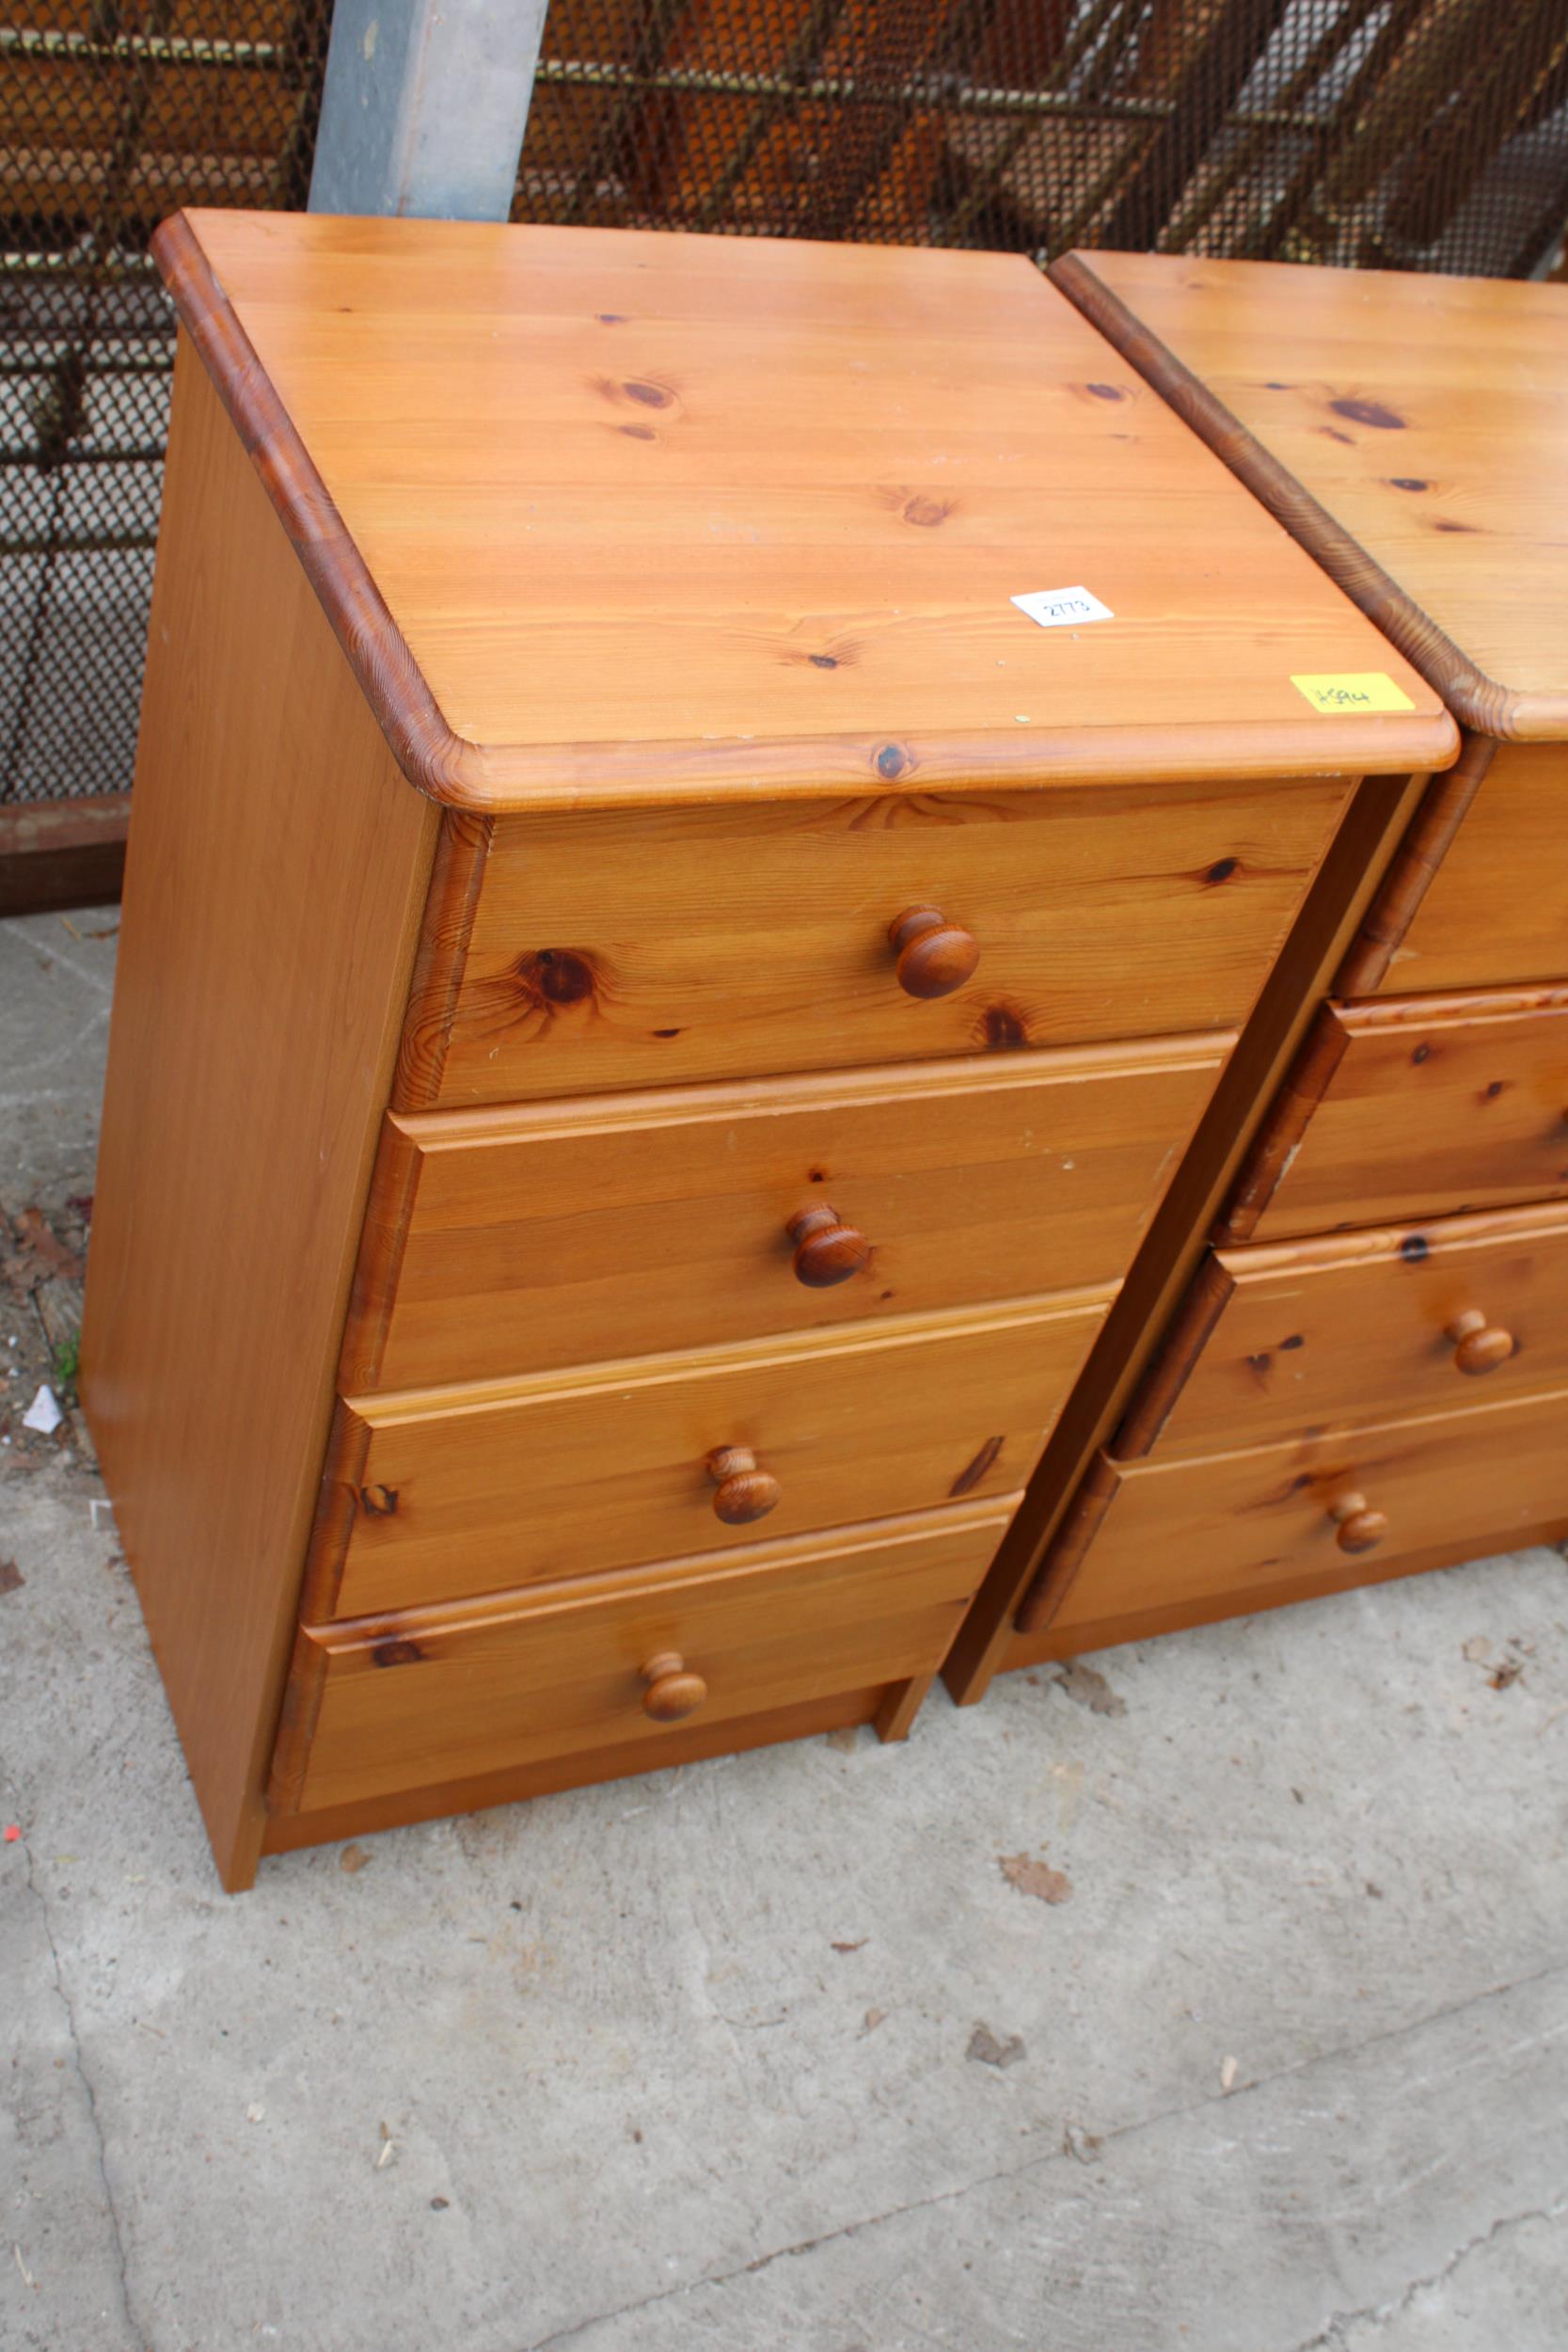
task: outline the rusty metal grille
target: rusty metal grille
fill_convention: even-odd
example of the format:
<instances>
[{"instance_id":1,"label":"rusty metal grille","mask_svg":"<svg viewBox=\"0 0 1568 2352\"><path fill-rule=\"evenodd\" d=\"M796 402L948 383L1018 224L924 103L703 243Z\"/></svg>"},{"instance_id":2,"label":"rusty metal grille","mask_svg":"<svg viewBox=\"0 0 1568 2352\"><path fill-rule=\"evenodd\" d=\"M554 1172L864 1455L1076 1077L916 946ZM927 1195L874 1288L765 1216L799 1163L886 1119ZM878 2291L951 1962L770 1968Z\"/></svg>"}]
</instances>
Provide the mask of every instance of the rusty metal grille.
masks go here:
<instances>
[{"instance_id":1,"label":"rusty metal grille","mask_svg":"<svg viewBox=\"0 0 1568 2352\"><path fill-rule=\"evenodd\" d=\"M331 0L238 0L228 8L189 0L12 0L0 8L0 153L4 153L4 250L0 254L0 803L116 792L130 784L172 367L174 318L146 252L149 230L177 205L299 207L308 191Z\"/></svg>"},{"instance_id":2,"label":"rusty metal grille","mask_svg":"<svg viewBox=\"0 0 1568 2352\"><path fill-rule=\"evenodd\" d=\"M553 0L514 205L518 219L1013 248L1044 260L1078 242L1513 276L1537 267L1568 218L1568 0ZM130 783L172 360L172 317L145 254L149 230L180 203L296 208L308 196L331 0L0 0L0 131L6 223L0 262L0 803L115 792Z\"/></svg>"},{"instance_id":3,"label":"rusty metal grille","mask_svg":"<svg viewBox=\"0 0 1568 2352\"><path fill-rule=\"evenodd\" d=\"M515 198L515 218L806 237L1002 247L1049 260L1076 243L1501 276L1529 274L1562 230L1568 201L1568 0L553 0Z\"/></svg>"}]
</instances>

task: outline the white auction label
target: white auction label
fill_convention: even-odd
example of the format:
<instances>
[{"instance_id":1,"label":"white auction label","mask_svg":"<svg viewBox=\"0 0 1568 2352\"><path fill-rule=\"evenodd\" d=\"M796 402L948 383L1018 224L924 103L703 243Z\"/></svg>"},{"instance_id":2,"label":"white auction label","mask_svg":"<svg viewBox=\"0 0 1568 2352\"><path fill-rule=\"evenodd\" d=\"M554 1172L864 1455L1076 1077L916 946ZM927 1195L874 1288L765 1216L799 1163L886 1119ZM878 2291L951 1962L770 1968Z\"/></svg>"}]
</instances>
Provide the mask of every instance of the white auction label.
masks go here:
<instances>
[{"instance_id":1,"label":"white auction label","mask_svg":"<svg viewBox=\"0 0 1568 2352\"><path fill-rule=\"evenodd\" d=\"M1073 586L1052 591L1036 592L1012 596L1010 602L1043 628L1076 625L1111 619L1115 616L1108 608L1083 586Z\"/></svg>"}]
</instances>

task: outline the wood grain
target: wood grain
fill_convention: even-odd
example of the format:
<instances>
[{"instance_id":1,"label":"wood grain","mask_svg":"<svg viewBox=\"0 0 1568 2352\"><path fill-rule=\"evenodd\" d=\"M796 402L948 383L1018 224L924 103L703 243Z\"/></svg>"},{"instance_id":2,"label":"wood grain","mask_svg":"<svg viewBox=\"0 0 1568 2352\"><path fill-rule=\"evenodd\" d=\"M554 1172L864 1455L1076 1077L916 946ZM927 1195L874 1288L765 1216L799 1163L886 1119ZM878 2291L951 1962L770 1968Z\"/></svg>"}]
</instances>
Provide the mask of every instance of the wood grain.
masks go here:
<instances>
[{"instance_id":1,"label":"wood grain","mask_svg":"<svg viewBox=\"0 0 1568 2352\"><path fill-rule=\"evenodd\" d=\"M1346 1562L1329 1505L1353 1488L1388 1517L1390 1533L1376 1551L1353 1563L1360 1581L1406 1555L1461 1561L1532 1540L1539 1526L1568 1520L1562 1442L1568 1393L1559 1392L1425 1418L1386 1422L1285 1444L1202 1457L1126 1465L1078 1571L1050 1615L1050 1635L1056 1642L1091 1624L1101 1641L1117 1622L1201 1600L1225 1601L1227 1614L1248 1610L1252 1592L1323 1576L1323 1589L1344 1589Z\"/></svg>"},{"instance_id":2,"label":"wood grain","mask_svg":"<svg viewBox=\"0 0 1568 2352\"><path fill-rule=\"evenodd\" d=\"M1146 1386L1111 1450L1122 1461L1153 1452L1159 1458L1289 1438L1382 1418L1392 1403L1414 1416L1568 1386L1568 1206L1524 1208L1218 1253L1207 1262ZM1513 1340L1513 1352L1480 1375L1459 1368L1455 1329L1473 1315Z\"/></svg>"},{"instance_id":3,"label":"wood grain","mask_svg":"<svg viewBox=\"0 0 1568 2352\"><path fill-rule=\"evenodd\" d=\"M1461 1549L1441 1541L1421 1549L1388 1554L1379 1551L1354 1557L1334 1554L1338 1566L1316 1560L1310 1572L1249 1581L1243 1608L1227 1593L1191 1593L1141 1610L1102 1619L1047 1625L1042 1631L1017 1635L1008 1661L1014 1667L1033 1666L1188 1629L1416 1575L1448 1569L1461 1571L1477 1557L1473 1544ZM1511 1549L1568 1541L1568 1514L1555 1513L1509 1532Z\"/></svg>"},{"instance_id":4,"label":"wood grain","mask_svg":"<svg viewBox=\"0 0 1568 2352\"><path fill-rule=\"evenodd\" d=\"M717 1447L747 1447L782 1488L768 1533L784 1534L1016 1488L1027 1475L1104 1313L1104 1296L1066 1294L973 1313L907 1316L847 1329L539 1375L530 1380L349 1399L340 1411L303 1609L312 1619L399 1608L717 1549L733 1540L716 1514L707 1459Z\"/></svg>"},{"instance_id":5,"label":"wood grain","mask_svg":"<svg viewBox=\"0 0 1568 2352\"><path fill-rule=\"evenodd\" d=\"M1032 1636L1048 1624L1063 1592L1069 1588L1091 1545L1122 1478L1122 1469L1102 1451L1093 1457L1055 1526L1037 1574L1020 1602L1011 1628L1013 1641L1006 1655L1009 1667L1016 1661L1018 1642Z\"/></svg>"},{"instance_id":6,"label":"wood grain","mask_svg":"<svg viewBox=\"0 0 1568 2352\"><path fill-rule=\"evenodd\" d=\"M249 1883L261 1834L261 1795L331 1409L333 1375L363 1202L388 1090L434 841L436 812L404 783L272 511L192 352L182 342L150 644L82 1347L81 1393L220 1870L230 1886Z\"/></svg>"},{"instance_id":7,"label":"wood grain","mask_svg":"<svg viewBox=\"0 0 1568 2352\"><path fill-rule=\"evenodd\" d=\"M1568 745L1499 745L1475 799L1378 984L1382 993L1397 994L1568 977Z\"/></svg>"},{"instance_id":8,"label":"wood grain","mask_svg":"<svg viewBox=\"0 0 1568 2352\"><path fill-rule=\"evenodd\" d=\"M851 802L497 821L454 1005L447 974L432 966L428 982L448 1036L444 1062L422 1108L894 1062L1234 1026L1249 1009L1349 795L1343 781L1196 787ZM936 1001L915 1001L900 988L887 925L908 905L937 900L980 942L980 963L971 982Z\"/></svg>"},{"instance_id":9,"label":"wood grain","mask_svg":"<svg viewBox=\"0 0 1568 2352\"><path fill-rule=\"evenodd\" d=\"M154 242L163 269L407 772L436 798L485 811L734 798L989 790L1038 782L1392 771L1445 765L1457 744L1434 696L1022 257L566 229L202 212L179 215ZM1408 712L1323 719L1303 703L1291 673L1393 669L1414 706ZM1011 605L1013 596L1082 581L1117 617L1083 630L1041 629ZM1059 549L1071 580L1039 578L1042 548Z\"/></svg>"},{"instance_id":10,"label":"wood grain","mask_svg":"<svg viewBox=\"0 0 1568 2352\"><path fill-rule=\"evenodd\" d=\"M478 1611L423 1610L302 1631L295 1656L290 1739L280 1750L272 1800L279 1809L336 1806L585 1752L603 1760L627 1742L642 1752L645 1769L664 1763L663 1738L644 1711L645 1662L661 1652L679 1653L708 1685L698 1721L738 1723L841 1692L859 1692L935 1671L1007 1515L993 1502L845 1530L833 1539L751 1545L718 1556L665 1564L653 1578L601 1578L534 1593L499 1593Z\"/></svg>"},{"instance_id":11,"label":"wood grain","mask_svg":"<svg viewBox=\"0 0 1568 2352\"><path fill-rule=\"evenodd\" d=\"M1410 778L1396 785L1370 779L1355 794L1189 1147L1170 1183L1085 1370L1059 1419L1035 1476L943 1668L943 1678L958 1705L977 1703L1001 1667L1032 1662L1038 1645L1014 1633L1015 1613L1035 1581L1085 1475L1120 1420L1151 1353L1185 1295L1203 1252L1209 1229L1228 1195L1274 1092L1292 1062L1330 977L1338 968L1425 793L1424 780Z\"/></svg>"},{"instance_id":12,"label":"wood grain","mask_svg":"<svg viewBox=\"0 0 1568 2352\"><path fill-rule=\"evenodd\" d=\"M1291 1082L1237 1188L1243 1213L1222 1220L1217 1238L1263 1240L1503 1206L1568 1194L1568 989L1566 985L1327 1006L1301 1060L1307 1076ZM1324 1071L1321 1100L1312 1107L1312 1089Z\"/></svg>"},{"instance_id":13,"label":"wood grain","mask_svg":"<svg viewBox=\"0 0 1568 2352\"><path fill-rule=\"evenodd\" d=\"M1283 1178L1289 1173L1349 1047L1349 1031L1331 1007L1322 1009L1298 1057L1264 1107L1262 1120L1231 1195L1214 1229L1217 1240L1235 1243L1252 1239Z\"/></svg>"},{"instance_id":14,"label":"wood grain","mask_svg":"<svg viewBox=\"0 0 1568 2352\"><path fill-rule=\"evenodd\" d=\"M1333 993L1347 998L1374 993L1385 985L1419 909L1455 839L1498 748L1494 739L1466 734L1458 764L1445 774L1430 780L1418 814L1407 831L1335 980Z\"/></svg>"},{"instance_id":15,"label":"wood grain","mask_svg":"<svg viewBox=\"0 0 1568 2352\"><path fill-rule=\"evenodd\" d=\"M180 212L155 230L150 246L175 304L176 312L244 448L403 771L435 799L454 797L451 781L460 766L460 751L345 524L300 439L297 428L242 326L198 238L195 215Z\"/></svg>"},{"instance_id":16,"label":"wood grain","mask_svg":"<svg viewBox=\"0 0 1568 2352\"><path fill-rule=\"evenodd\" d=\"M1568 422L1556 389L1568 363L1568 287L1105 251L1069 255L1050 275L1135 369L1166 398L1426 677L1466 728L1499 738L1561 740L1568 733L1568 644L1562 627L1568 568L1557 518L1568 487Z\"/></svg>"},{"instance_id":17,"label":"wood grain","mask_svg":"<svg viewBox=\"0 0 1568 2352\"><path fill-rule=\"evenodd\" d=\"M402 1787L380 1796L304 1813L269 1811L262 1839L263 1855L290 1851L401 1826L531 1800L535 1797L812 1737L883 1719L883 1711L901 1708L908 1692L924 1695L927 1677L897 1683L843 1692L738 1719L705 1724L700 1717L654 1732L641 1743L629 1740L607 1749L585 1749L536 1762L436 1784Z\"/></svg>"},{"instance_id":18,"label":"wood grain","mask_svg":"<svg viewBox=\"0 0 1568 2352\"><path fill-rule=\"evenodd\" d=\"M430 888L410 989L408 1013L402 1041L393 1100L395 1106L424 1104L439 1095L466 954L494 832L494 819L458 809L444 812L437 835Z\"/></svg>"},{"instance_id":19,"label":"wood grain","mask_svg":"<svg viewBox=\"0 0 1568 2352\"><path fill-rule=\"evenodd\" d=\"M1229 1039L1220 1032L1203 1039L988 1059L389 1120L378 1161L340 1376L346 1392L467 1380L1117 1280L1211 1091ZM830 1288L806 1287L792 1272L791 1218L823 1201L867 1236L870 1253L861 1271Z\"/></svg>"}]
</instances>

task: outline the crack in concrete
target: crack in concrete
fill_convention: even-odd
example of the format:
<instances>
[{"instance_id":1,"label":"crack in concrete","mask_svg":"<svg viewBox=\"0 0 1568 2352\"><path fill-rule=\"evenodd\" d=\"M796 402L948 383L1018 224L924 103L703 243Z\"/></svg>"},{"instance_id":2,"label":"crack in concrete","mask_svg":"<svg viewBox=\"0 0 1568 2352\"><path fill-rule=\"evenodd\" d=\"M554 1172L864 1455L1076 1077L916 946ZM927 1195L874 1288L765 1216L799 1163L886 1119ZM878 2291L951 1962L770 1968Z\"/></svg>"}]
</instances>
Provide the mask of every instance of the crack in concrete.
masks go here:
<instances>
[{"instance_id":1,"label":"crack in concrete","mask_svg":"<svg viewBox=\"0 0 1568 2352\"><path fill-rule=\"evenodd\" d=\"M903 2216L956 2201L996 2181L1013 2178L1043 2164L1062 2160L1056 2151L1022 2167L1001 2170L828 2230L816 2236L778 2248L725 2273L705 2275L603 2312L592 2314L523 2347L520 2352L555 2352L589 2328L646 2311L661 2303L704 2289L722 2289L738 2279L762 2272L776 2262L811 2253L822 2246L853 2236Z\"/></svg>"},{"instance_id":2,"label":"crack in concrete","mask_svg":"<svg viewBox=\"0 0 1568 2352\"><path fill-rule=\"evenodd\" d=\"M24 1883L38 1908L52 1964L55 1991L66 2022L71 2064L86 2101L98 2173L109 2221L115 2264L129 2344L140 2347L149 2342L136 2320L130 2287L128 2256L121 2223L107 2168L106 2143L94 2086L84 2060L73 2003L67 1983L47 1899L37 1877L30 1841L24 1836L22 1842L24 1864ZM8 1774L0 1772L8 1786L14 1786Z\"/></svg>"},{"instance_id":3,"label":"crack in concrete","mask_svg":"<svg viewBox=\"0 0 1568 2352\"><path fill-rule=\"evenodd\" d=\"M1321 2065L1354 2058L1386 2043L1400 2042L1411 2033L1461 2015L1477 2007L1519 1991L1528 1990L1568 1972L1568 1963L1554 1962L1532 1973L1485 1987L1406 2023L1386 2027L1359 2042L1317 2054L1212 2099L1196 2105L1233 2102L1255 2091ZM1568 2031L1568 2023L1560 2030Z\"/></svg>"},{"instance_id":4,"label":"crack in concrete","mask_svg":"<svg viewBox=\"0 0 1568 2352\"><path fill-rule=\"evenodd\" d=\"M1410 2283L1396 2298L1345 2312L1335 2312L1320 2331L1291 2348L1291 2352L1348 2352L1348 2328L1369 2325L1380 2328L1410 2308L1417 2296L1444 2283L1468 2259L1502 2234L1535 2221L1551 2221L1568 2215L1568 2190L1545 2206L1497 2217L1487 2230L1464 2242L1434 2273Z\"/></svg>"},{"instance_id":5,"label":"crack in concrete","mask_svg":"<svg viewBox=\"0 0 1568 2352\"><path fill-rule=\"evenodd\" d=\"M720 2289L787 2259L796 2258L914 2213L955 2202L997 2183L1017 2180L1057 2164L1084 2167L1083 2158L1059 2144L1023 2162L824 2231L815 2236L783 2246L722 2273L705 2275L582 2319L520 2347L518 2352L557 2352L588 2330L703 2289ZM1384 2043L1402 2039L1477 2007L1565 1973L1564 1963L1557 1963L1516 1979L1495 1985L1408 2022L1370 2036L1360 2042L1320 2053L1227 2092L1214 2092L1100 2134L1092 2164L1120 2141L1217 2106L1229 2106L1279 2083L1317 2069L1352 2059ZM1458 2263L1503 2228L1535 2218L1548 2218L1568 2208L1568 2201L1535 2213L1505 2217L1461 2249L1433 2280L1415 2282L1388 2311L1391 2315L1425 2285L1439 2283ZM1291 2352L1343 2352L1332 2333L1322 2333L1291 2348ZM1328 2328L1360 2320L1365 2312L1332 2317Z\"/></svg>"}]
</instances>

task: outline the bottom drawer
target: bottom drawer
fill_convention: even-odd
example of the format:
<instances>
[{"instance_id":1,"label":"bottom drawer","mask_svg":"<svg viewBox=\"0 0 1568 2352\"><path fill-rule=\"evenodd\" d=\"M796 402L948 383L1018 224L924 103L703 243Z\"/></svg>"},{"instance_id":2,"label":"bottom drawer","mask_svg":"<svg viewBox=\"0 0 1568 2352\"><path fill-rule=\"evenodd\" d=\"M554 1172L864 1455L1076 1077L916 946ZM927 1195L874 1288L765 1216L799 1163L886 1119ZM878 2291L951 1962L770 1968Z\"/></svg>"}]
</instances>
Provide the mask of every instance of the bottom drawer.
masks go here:
<instances>
[{"instance_id":1,"label":"bottom drawer","mask_svg":"<svg viewBox=\"0 0 1568 2352\"><path fill-rule=\"evenodd\" d=\"M659 1767L658 1735L675 1722L698 1727L753 1717L839 1692L880 1687L935 1672L1019 1500L1015 1496L663 1565L639 1578L617 1575L499 1595L464 1608L427 1609L301 1629L274 1770L271 1804L281 1811L324 1809L592 1751L603 1753L606 1777L627 1769L620 1752L632 1742L648 1747L645 1769Z\"/></svg>"},{"instance_id":2,"label":"bottom drawer","mask_svg":"<svg viewBox=\"0 0 1568 2352\"><path fill-rule=\"evenodd\" d=\"M1020 1614L1021 1630L1045 1631L1065 1649L1103 1645L1147 1632L1545 1540L1568 1531L1568 1391L1334 1433L1297 1442L1190 1459L1121 1466L1102 1456L1068 1520L1039 1593L1043 1606Z\"/></svg>"}]
</instances>

